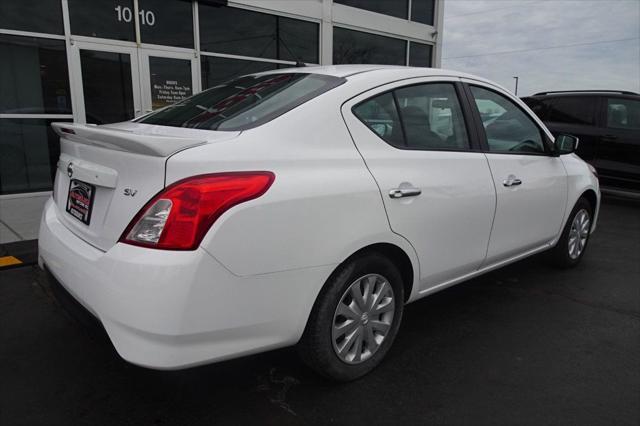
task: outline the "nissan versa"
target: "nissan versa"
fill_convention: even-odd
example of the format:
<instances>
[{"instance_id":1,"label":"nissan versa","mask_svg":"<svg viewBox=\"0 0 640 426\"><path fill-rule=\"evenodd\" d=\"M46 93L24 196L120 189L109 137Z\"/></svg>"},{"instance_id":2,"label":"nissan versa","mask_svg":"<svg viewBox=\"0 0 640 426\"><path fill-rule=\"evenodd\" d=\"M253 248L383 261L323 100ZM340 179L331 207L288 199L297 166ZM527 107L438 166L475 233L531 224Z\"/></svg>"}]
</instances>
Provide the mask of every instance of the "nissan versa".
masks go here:
<instances>
[{"instance_id":1,"label":"nissan versa","mask_svg":"<svg viewBox=\"0 0 640 426\"><path fill-rule=\"evenodd\" d=\"M97 126L65 123L52 124L62 143L53 196L46 204L41 223L39 243L40 266L101 321L118 353L127 361L150 368L177 369L296 344L303 360L318 372L340 381L362 376L381 362L397 335L405 304L470 278L547 249L554 263L567 268L580 262L597 219L600 195L596 172L574 154L578 139L564 134L555 139L523 102L489 80L440 69L353 65L286 69L240 77L130 122Z\"/></svg>"}]
</instances>

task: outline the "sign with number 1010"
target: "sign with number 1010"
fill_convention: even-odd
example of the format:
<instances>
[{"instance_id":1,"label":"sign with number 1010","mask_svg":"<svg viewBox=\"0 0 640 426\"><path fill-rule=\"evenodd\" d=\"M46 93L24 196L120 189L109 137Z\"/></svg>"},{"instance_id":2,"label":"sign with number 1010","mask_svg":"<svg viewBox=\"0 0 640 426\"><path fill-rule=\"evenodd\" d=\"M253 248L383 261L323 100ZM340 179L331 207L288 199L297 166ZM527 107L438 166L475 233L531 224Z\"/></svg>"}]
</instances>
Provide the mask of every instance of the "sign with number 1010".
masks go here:
<instances>
[{"instance_id":1,"label":"sign with number 1010","mask_svg":"<svg viewBox=\"0 0 640 426\"><path fill-rule=\"evenodd\" d=\"M130 7L124 6L119 5L114 8L117 14L117 18L118 22L125 22L130 23L133 18L133 13ZM155 14L151 11L139 10L140 24L144 25L155 26Z\"/></svg>"}]
</instances>

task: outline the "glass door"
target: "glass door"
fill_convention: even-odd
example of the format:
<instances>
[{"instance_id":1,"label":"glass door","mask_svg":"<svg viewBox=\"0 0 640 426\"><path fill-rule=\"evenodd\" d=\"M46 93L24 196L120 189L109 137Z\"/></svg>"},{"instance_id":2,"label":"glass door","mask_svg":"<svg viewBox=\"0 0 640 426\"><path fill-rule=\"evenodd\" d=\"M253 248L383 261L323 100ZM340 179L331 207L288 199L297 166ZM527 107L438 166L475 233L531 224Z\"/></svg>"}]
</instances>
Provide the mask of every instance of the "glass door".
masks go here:
<instances>
[{"instance_id":1,"label":"glass door","mask_svg":"<svg viewBox=\"0 0 640 426\"><path fill-rule=\"evenodd\" d=\"M197 77L198 63L193 53L184 53L142 48L140 52L140 76L143 114L179 101L199 91L199 81Z\"/></svg>"},{"instance_id":2,"label":"glass door","mask_svg":"<svg viewBox=\"0 0 640 426\"><path fill-rule=\"evenodd\" d=\"M104 124L129 120L142 114L140 91L138 57L137 49L133 47L119 46L76 41L73 46L73 58L72 62L73 72L73 82L76 86L76 95L74 113L75 121L81 123Z\"/></svg>"}]
</instances>

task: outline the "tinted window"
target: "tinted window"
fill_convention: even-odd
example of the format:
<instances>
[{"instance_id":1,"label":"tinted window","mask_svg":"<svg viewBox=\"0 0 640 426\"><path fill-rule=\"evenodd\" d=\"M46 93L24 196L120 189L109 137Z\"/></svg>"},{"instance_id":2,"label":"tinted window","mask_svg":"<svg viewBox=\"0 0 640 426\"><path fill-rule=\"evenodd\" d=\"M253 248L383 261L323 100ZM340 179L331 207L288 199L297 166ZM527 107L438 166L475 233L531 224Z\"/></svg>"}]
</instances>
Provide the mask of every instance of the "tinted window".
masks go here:
<instances>
[{"instance_id":1,"label":"tinted window","mask_svg":"<svg viewBox=\"0 0 640 426\"><path fill-rule=\"evenodd\" d=\"M96 37L122 40L135 41L134 14L133 0L68 0L71 31L72 34Z\"/></svg>"},{"instance_id":2,"label":"tinted window","mask_svg":"<svg viewBox=\"0 0 640 426\"><path fill-rule=\"evenodd\" d=\"M202 55L201 60L202 88L205 89L221 84L239 76L277 69L277 64L265 62L253 61L207 56Z\"/></svg>"},{"instance_id":3,"label":"tinted window","mask_svg":"<svg viewBox=\"0 0 640 426\"><path fill-rule=\"evenodd\" d=\"M419 67L431 67L431 63L432 47L431 45L413 42L410 43L409 65Z\"/></svg>"},{"instance_id":4,"label":"tinted window","mask_svg":"<svg viewBox=\"0 0 640 426\"><path fill-rule=\"evenodd\" d=\"M200 4L199 11L201 49L206 51L256 57L315 63L319 63L319 25L312 22L303 21L231 7L216 7Z\"/></svg>"},{"instance_id":5,"label":"tinted window","mask_svg":"<svg viewBox=\"0 0 640 426\"><path fill-rule=\"evenodd\" d=\"M374 12L406 19L408 15L408 0L334 0L334 2L349 6L367 10Z\"/></svg>"},{"instance_id":6,"label":"tinted window","mask_svg":"<svg viewBox=\"0 0 640 426\"><path fill-rule=\"evenodd\" d=\"M151 114L139 121L143 123L214 130L241 130L256 127L343 83L345 79L322 75L298 73L285 73L242 77L219 86L214 87L192 97Z\"/></svg>"},{"instance_id":7,"label":"tinted window","mask_svg":"<svg viewBox=\"0 0 640 426\"><path fill-rule=\"evenodd\" d=\"M423 84L399 89L395 91L400 114L402 120L407 147L418 149L465 149L469 147L469 143L460 106L454 86L450 84Z\"/></svg>"},{"instance_id":8,"label":"tinted window","mask_svg":"<svg viewBox=\"0 0 640 426\"><path fill-rule=\"evenodd\" d=\"M143 43L148 43L189 48L194 48L194 37L192 11L192 2L180 1L154 0L139 0L139 15L141 35L141 39Z\"/></svg>"},{"instance_id":9,"label":"tinted window","mask_svg":"<svg viewBox=\"0 0 640 426\"><path fill-rule=\"evenodd\" d=\"M130 55L108 52L81 50L80 55L82 74L82 80L85 105L86 119L87 123L102 124L124 121L133 118L134 114L132 77Z\"/></svg>"},{"instance_id":10,"label":"tinted window","mask_svg":"<svg viewBox=\"0 0 640 426\"><path fill-rule=\"evenodd\" d=\"M71 114L71 105L66 54L64 41L38 38L6 35L0 34L0 91L0 113L48 113Z\"/></svg>"},{"instance_id":11,"label":"tinted window","mask_svg":"<svg viewBox=\"0 0 640 426\"><path fill-rule=\"evenodd\" d=\"M0 3L0 28L37 32L59 34L63 34L63 26L61 4L60 0L2 0Z\"/></svg>"},{"instance_id":12,"label":"tinted window","mask_svg":"<svg viewBox=\"0 0 640 426\"><path fill-rule=\"evenodd\" d=\"M0 194L18 193L50 190L55 172L55 167L59 154L59 137L55 134L50 126L51 122L68 121L59 119L52 120L40 119L16 119L0 118Z\"/></svg>"},{"instance_id":13,"label":"tinted window","mask_svg":"<svg viewBox=\"0 0 640 426\"><path fill-rule=\"evenodd\" d=\"M404 40L336 27L333 28L333 64L379 64L402 65L406 65L406 41Z\"/></svg>"},{"instance_id":14,"label":"tinted window","mask_svg":"<svg viewBox=\"0 0 640 426\"><path fill-rule=\"evenodd\" d=\"M530 109L542 120L546 120L547 118L549 107L549 101L539 99L531 98L522 98L523 102L525 102Z\"/></svg>"},{"instance_id":15,"label":"tinted window","mask_svg":"<svg viewBox=\"0 0 640 426\"><path fill-rule=\"evenodd\" d=\"M405 147L403 132L400 122L394 98L391 92L374 97L357 105L352 109L355 115L376 134L390 144L397 147Z\"/></svg>"},{"instance_id":16,"label":"tinted window","mask_svg":"<svg viewBox=\"0 0 640 426\"><path fill-rule=\"evenodd\" d=\"M490 151L494 152L515 153L545 153L545 147L540 130L532 119L527 115L515 104L507 98L492 91L471 85L471 89L483 123Z\"/></svg>"},{"instance_id":17,"label":"tinted window","mask_svg":"<svg viewBox=\"0 0 640 426\"><path fill-rule=\"evenodd\" d=\"M607 127L611 128L626 129L640 129L640 101L628 99L621 99L609 98L607 101Z\"/></svg>"},{"instance_id":18,"label":"tinted window","mask_svg":"<svg viewBox=\"0 0 640 426\"><path fill-rule=\"evenodd\" d=\"M412 0L411 15L411 20L425 24L433 25L434 19L434 0Z\"/></svg>"},{"instance_id":19,"label":"tinted window","mask_svg":"<svg viewBox=\"0 0 640 426\"><path fill-rule=\"evenodd\" d=\"M597 98L591 97L576 96L572 97L566 97L556 98L551 100L547 120L553 122L558 122L574 124L595 124L594 115Z\"/></svg>"}]
</instances>

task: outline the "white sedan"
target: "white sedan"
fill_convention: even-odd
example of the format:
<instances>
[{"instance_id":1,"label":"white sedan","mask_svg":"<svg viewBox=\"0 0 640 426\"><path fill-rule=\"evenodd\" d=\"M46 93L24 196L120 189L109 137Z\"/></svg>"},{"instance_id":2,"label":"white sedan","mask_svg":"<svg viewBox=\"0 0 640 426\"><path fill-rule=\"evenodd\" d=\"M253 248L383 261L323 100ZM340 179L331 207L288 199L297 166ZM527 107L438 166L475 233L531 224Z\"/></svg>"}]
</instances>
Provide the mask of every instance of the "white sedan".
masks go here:
<instances>
[{"instance_id":1,"label":"white sedan","mask_svg":"<svg viewBox=\"0 0 640 426\"><path fill-rule=\"evenodd\" d=\"M523 102L492 82L471 75L437 69L358 65L286 69L240 77L133 121L100 126L60 123L53 125L61 140L61 151L53 195L43 213L39 240L40 266L101 321L119 354L127 361L152 369L178 369L296 344L304 361L317 371L336 380L350 380L365 374L381 362L397 335L405 304L525 257L547 250L557 265L571 267L581 260L598 214L600 195L596 172L573 153L579 141L569 135L555 139Z\"/></svg>"}]
</instances>

